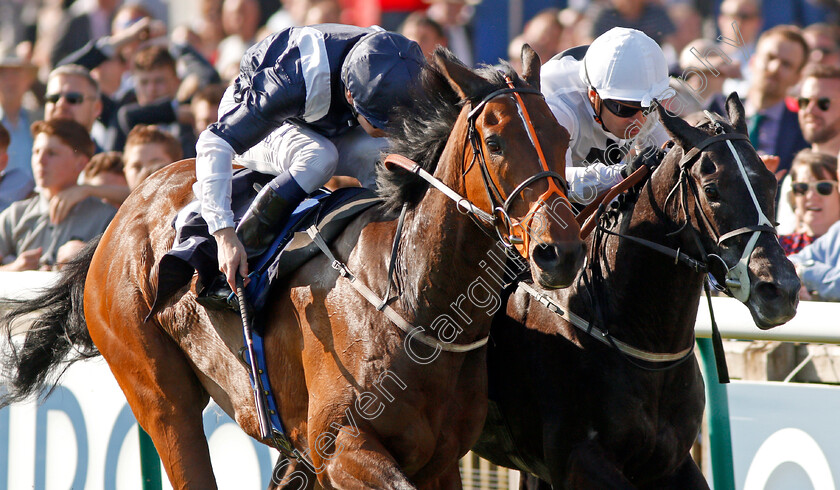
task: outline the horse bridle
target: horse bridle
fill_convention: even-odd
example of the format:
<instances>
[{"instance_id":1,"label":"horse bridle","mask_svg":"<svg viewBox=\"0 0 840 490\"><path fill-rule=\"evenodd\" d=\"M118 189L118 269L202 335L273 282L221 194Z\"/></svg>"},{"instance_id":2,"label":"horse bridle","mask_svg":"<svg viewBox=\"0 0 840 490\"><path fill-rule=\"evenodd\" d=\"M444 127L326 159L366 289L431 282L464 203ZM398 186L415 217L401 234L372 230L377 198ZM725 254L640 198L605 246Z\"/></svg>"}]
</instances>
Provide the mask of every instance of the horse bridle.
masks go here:
<instances>
[{"instance_id":1,"label":"horse bridle","mask_svg":"<svg viewBox=\"0 0 840 490\"><path fill-rule=\"evenodd\" d=\"M709 272L709 259L715 258L726 268L724 290L743 303L747 302L750 296L750 281L748 273L749 261L761 232L777 234L776 229L761 208L740 156L732 144L732 140L750 140L746 135L739 133L727 133L710 112L704 111L716 133L703 141L685 153L679 163L681 177L666 199L666 206L674 193L678 188L681 194L680 205L686 221L680 229L668 235L675 235L687 227L691 230L692 236L703 258L702 263ZM720 141L725 141L737 164L740 173L745 183L758 216L756 224L743 227L718 235L700 204L699 192L687 173L705 148ZM730 267L720 255L706 252L696 231L691 225L691 216L689 212L688 191L692 193L695 203L695 207L704 225L716 240L717 245L721 246L724 241L748 233L752 234L737 264Z\"/></svg>"},{"instance_id":2,"label":"horse bridle","mask_svg":"<svg viewBox=\"0 0 840 490\"><path fill-rule=\"evenodd\" d=\"M596 227L597 232L629 240L674 258L674 264L681 262L698 272L709 272L708 261L713 257L719 260L727 270L726 277L726 291L744 303L749 299L749 279L747 270L750 257L761 232L777 233L761 209L743 164L731 141L736 140L750 140L744 134L727 132L710 113L706 112L716 133L684 153L679 163L680 178L665 200L665 207L677 189L682 192L681 207L687 221L669 236L678 234L688 227L703 257L702 261L692 258L683 252L652 241L611 231L600 224ZM734 156L759 216L757 225L741 227L719 236L700 205L698 192L689 176L689 169L699 158L703 150L713 144L724 141ZM549 297L523 282L519 282L518 286L549 309L596 339L613 347L633 364L643 369L655 371L674 368L692 356L694 343L682 351L674 353L658 353L641 350L612 337L608 331L595 325L594 319L588 321L578 316ZM752 233L739 262L730 268L718 254L707 254L696 231L691 225L687 193L692 193L702 221L716 239L718 245L729 239L743 234ZM719 380L722 384L729 381L719 332L714 316L707 282L704 282L712 323L712 335ZM591 289L593 285L583 273L584 283L595 303L595 316L600 316L598 303ZM655 364L668 363L662 367L650 367L638 364L633 358ZM602 203L593 219L597 220L603 215L604 207ZM647 171L641 168L637 172Z\"/></svg>"},{"instance_id":3,"label":"horse bridle","mask_svg":"<svg viewBox=\"0 0 840 490\"><path fill-rule=\"evenodd\" d=\"M543 206L552 195L558 195L571 208L567 195L568 186L565 177L550 170L524 102L519 94L534 94L544 97L540 90L524 87L515 87L509 77L505 76L508 87L491 92L472 108L467 116L468 126L468 140L473 152L472 160L461 173L463 178L478 162L486 193L493 209L491 213L486 212L436 178L415 162L401 155L395 154L388 155L383 162L387 165L396 165L417 175L455 201L460 212L476 219L480 229L485 230L480 222L493 226L501 243L509 249L515 250L525 259L529 258L530 225L536 212ZM536 150L543 170L524 180L505 198L493 180L487 165L476 125L477 117L484 109L489 101L505 94L514 94L519 115L525 125L529 137ZM510 208L523 189L542 179L549 179L549 189L538 198L523 218L516 219L509 216Z\"/></svg>"},{"instance_id":4,"label":"horse bridle","mask_svg":"<svg viewBox=\"0 0 840 490\"><path fill-rule=\"evenodd\" d=\"M465 176L478 161L485 190L493 208L493 217L489 222L493 225L501 242L508 248L515 248L521 256L527 259L529 255L530 226L534 216L552 195L557 195L568 204L567 191L568 187L565 177L550 170L545 156L527 110L520 94L535 94L544 97L539 90L525 87L515 87L511 79L505 74L505 79L508 87L491 92L472 108L467 116L468 126L468 140L472 148L473 154L471 162L462 172ZM535 148L543 170L526 179L517 186L505 198L502 192L493 180L487 165L481 140L475 122L489 101L506 94L513 94L519 115L524 124L531 142ZM518 219L510 218L510 208L516 199L524 189L540 179L548 179L549 188L532 205L526 215Z\"/></svg>"}]
</instances>

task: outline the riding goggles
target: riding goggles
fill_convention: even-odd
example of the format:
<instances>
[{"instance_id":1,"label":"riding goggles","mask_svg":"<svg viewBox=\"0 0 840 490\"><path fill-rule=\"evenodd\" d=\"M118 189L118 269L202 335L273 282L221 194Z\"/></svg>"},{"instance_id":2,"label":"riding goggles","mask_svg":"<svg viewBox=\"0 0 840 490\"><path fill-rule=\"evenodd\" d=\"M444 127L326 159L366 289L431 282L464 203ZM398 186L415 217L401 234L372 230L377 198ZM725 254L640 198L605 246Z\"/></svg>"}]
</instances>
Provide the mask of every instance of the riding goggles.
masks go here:
<instances>
[{"instance_id":1,"label":"riding goggles","mask_svg":"<svg viewBox=\"0 0 840 490\"><path fill-rule=\"evenodd\" d=\"M836 181L818 181L816 182L796 182L791 184L792 192L797 195L805 195L812 186L819 195L830 196L835 190L838 184Z\"/></svg>"},{"instance_id":2,"label":"riding goggles","mask_svg":"<svg viewBox=\"0 0 840 490\"><path fill-rule=\"evenodd\" d=\"M830 108L831 100L826 97L815 98L799 97L797 100L798 107L800 111L801 111L807 108L811 101L816 102L817 107L822 111L826 111Z\"/></svg>"}]
</instances>

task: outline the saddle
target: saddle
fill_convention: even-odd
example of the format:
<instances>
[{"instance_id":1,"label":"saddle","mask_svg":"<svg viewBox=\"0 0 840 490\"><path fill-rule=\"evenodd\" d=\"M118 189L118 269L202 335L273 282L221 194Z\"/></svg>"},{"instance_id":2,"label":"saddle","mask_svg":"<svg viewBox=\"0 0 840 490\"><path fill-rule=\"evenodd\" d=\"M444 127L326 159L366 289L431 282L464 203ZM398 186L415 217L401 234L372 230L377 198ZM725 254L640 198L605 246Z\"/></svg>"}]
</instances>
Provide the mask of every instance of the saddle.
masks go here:
<instances>
[{"instance_id":1,"label":"saddle","mask_svg":"<svg viewBox=\"0 0 840 490\"><path fill-rule=\"evenodd\" d=\"M246 289L246 294L252 307L257 311L263 307L273 284L294 271L320 252L305 230L315 224L327 242L331 243L356 216L382 200L371 189L357 187L339 189L333 192L321 189L302 202L286 222L278 225L282 229L270 248L262 255L249 258L250 281ZM210 234L206 223L200 214L198 203L194 202L180 211L173 222L177 235L173 247L155 265L156 293L149 317L176 292L188 284L196 273L199 278L196 284L197 302L208 308L238 310L238 303L219 270L215 239ZM245 169L234 172L233 180L232 205L235 222L242 217L261 187L271 180L272 176Z\"/></svg>"}]
</instances>

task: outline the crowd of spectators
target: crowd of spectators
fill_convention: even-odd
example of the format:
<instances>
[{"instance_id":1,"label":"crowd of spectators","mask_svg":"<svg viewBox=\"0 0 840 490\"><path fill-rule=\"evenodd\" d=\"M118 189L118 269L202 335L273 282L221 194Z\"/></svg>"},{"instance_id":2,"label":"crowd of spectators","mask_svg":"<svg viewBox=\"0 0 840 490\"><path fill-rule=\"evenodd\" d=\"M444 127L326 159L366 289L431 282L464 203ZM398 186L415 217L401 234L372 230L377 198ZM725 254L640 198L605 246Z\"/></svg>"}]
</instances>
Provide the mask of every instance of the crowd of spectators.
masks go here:
<instances>
[{"instance_id":1,"label":"crowd of spectators","mask_svg":"<svg viewBox=\"0 0 840 490\"><path fill-rule=\"evenodd\" d=\"M168 25L167 3L162 0L43 0L13 3L14 23L6 19L0 42L0 246L3 270L54 268L62 262L61 246L81 242L102 230L119 205L146 176L173 161L194 156L196 136L218 118L218 105L246 50L261 39L290 26L329 22L379 24L417 41L428 58L437 45L446 46L468 65L475 63L474 33L483 27L474 23L477 0L194 0L196 16L183 25ZM780 240L803 279L803 296L840 301L840 264L837 250L840 239L837 155L840 150L840 29L836 4L814 0L792 0L793 7L771 10L759 0L559 0L522 23L521 32L509 34L508 63L519 69L522 44L533 46L543 62L571 47L587 44L613 26L638 28L660 43L671 65L672 86L685 111L720 110L726 94L736 90L745 102L752 143L779 177L778 212Z\"/></svg>"}]
</instances>

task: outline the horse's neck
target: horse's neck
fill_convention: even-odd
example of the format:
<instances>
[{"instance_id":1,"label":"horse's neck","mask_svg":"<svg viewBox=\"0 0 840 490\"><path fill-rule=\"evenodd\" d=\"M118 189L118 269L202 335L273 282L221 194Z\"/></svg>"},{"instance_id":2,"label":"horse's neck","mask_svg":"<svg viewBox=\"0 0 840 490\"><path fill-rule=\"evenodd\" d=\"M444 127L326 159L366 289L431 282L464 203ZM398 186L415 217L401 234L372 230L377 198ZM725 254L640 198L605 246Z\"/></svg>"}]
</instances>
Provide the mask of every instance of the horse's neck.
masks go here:
<instances>
[{"instance_id":1,"label":"horse's neck","mask_svg":"<svg viewBox=\"0 0 840 490\"><path fill-rule=\"evenodd\" d=\"M430 188L416 208L408 213L404 229L399 282L402 290L400 302L403 308L414 313L413 321L422 325L429 325L442 314L447 314L466 330L460 343L486 335L491 317L489 310L499 306L498 293L501 288L499 281L504 260L494 246L495 241L480 230L470 218L459 212L456 203L434 188ZM461 169L452 165L435 175L459 193L465 195L462 186ZM441 160L449 158L448 151L459 151L447 148ZM460 162L457 154L453 159Z\"/></svg>"},{"instance_id":2,"label":"horse's neck","mask_svg":"<svg viewBox=\"0 0 840 490\"><path fill-rule=\"evenodd\" d=\"M641 348L660 351L670 351L682 349L691 342L704 275L691 270L683 263L675 264L674 259L651 249L614 236L605 236L603 240L608 263L602 264L604 284L599 300L608 302L602 309L607 328L620 339ZM649 192L647 186L641 192L631 213L625 210L612 230L675 248L682 246L678 238L668 238L667 234L676 230L676 209L672 204L667 210L670 220L662 220L665 193L661 192L666 186L660 185L656 193Z\"/></svg>"}]
</instances>

